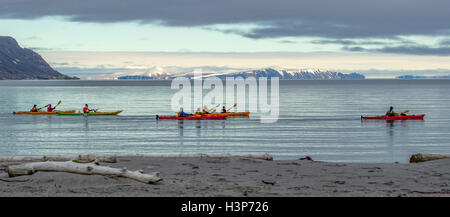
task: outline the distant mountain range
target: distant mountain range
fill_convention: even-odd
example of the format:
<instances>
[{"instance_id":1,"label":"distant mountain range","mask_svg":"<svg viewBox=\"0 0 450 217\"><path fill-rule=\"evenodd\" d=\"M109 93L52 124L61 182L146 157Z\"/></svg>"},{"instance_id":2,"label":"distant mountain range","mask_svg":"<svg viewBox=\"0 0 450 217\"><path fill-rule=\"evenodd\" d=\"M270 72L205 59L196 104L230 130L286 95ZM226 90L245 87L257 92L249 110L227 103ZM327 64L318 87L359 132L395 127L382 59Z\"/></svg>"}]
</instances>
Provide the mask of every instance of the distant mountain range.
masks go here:
<instances>
[{"instance_id":1,"label":"distant mountain range","mask_svg":"<svg viewBox=\"0 0 450 217\"><path fill-rule=\"evenodd\" d=\"M401 75L403 76L398 76L395 78L400 79L450 79L450 75L434 76L423 76L407 75Z\"/></svg>"},{"instance_id":2,"label":"distant mountain range","mask_svg":"<svg viewBox=\"0 0 450 217\"><path fill-rule=\"evenodd\" d=\"M11 37L0 36L0 80L14 80L49 79L77 79L79 78L67 76L60 73L53 69L40 55L29 49L21 48L15 39Z\"/></svg>"},{"instance_id":3,"label":"distant mountain range","mask_svg":"<svg viewBox=\"0 0 450 217\"><path fill-rule=\"evenodd\" d=\"M352 73L346 74L339 72L327 71L315 69L309 69L291 70L268 68L263 69L251 70L238 72L216 73L203 73L201 77L205 78L214 76L223 79L227 77L240 77L244 78L253 77L257 78L264 77L270 78L275 77L285 80L338 80L361 79L365 79L364 75L356 73ZM194 78L194 72L188 73L154 73L147 75L130 75L120 76L114 79L123 80L168 80L173 79L177 77L181 77Z\"/></svg>"}]
</instances>

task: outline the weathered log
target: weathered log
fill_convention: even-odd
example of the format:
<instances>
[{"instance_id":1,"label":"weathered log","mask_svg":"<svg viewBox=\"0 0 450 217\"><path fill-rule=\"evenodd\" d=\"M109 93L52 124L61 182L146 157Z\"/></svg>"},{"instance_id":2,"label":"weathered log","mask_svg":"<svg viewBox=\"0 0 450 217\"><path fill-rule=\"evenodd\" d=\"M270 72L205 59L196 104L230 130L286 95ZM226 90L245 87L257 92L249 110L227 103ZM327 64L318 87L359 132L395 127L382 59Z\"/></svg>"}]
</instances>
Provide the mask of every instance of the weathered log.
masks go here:
<instances>
[{"instance_id":1,"label":"weathered log","mask_svg":"<svg viewBox=\"0 0 450 217\"><path fill-rule=\"evenodd\" d=\"M29 179L23 180L14 180L0 179L0 181L7 182L26 182L31 181Z\"/></svg>"},{"instance_id":2,"label":"weathered log","mask_svg":"<svg viewBox=\"0 0 450 217\"><path fill-rule=\"evenodd\" d=\"M66 161L75 160L79 162L92 162L96 160L100 162L107 163L116 163L118 158L114 155L59 155L48 155L46 156L4 156L0 157L0 162L24 162L57 161Z\"/></svg>"},{"instance_id":3,"label":"weathered log","mask_svg":"<svg viewBox=\"0 0 450 217\"><path fill-rule=\"evenodd\" d=\"M410 158L410 163L416 163L428 161L441 159L450 158L450 155L434 154L423 154L419 153L417 154L413 154Z\"/></svg>"},{"instance_id":4,"label":"weathered log","mask_svg":"<svg viewBox=\"0 0 450 217\"><path fill-rule=\"evenodd\" d=\"M160 154L162 155L154 154L138 154L136 155L125 155L121 157L132 157L153 158L190 158L188 157L197 158L195 157L204 158L211 158L218 157L216 158L225 157L239 157L244 158L259 159L263 160L272 161L274 157L268 154L256 155L248 154L250 155L241 155L221 154Z\"/></svg>"},{"instance_id":5,"label":"weathered log","mask_svg":"<svg viewBox=\"0 0 450 217\"><path fill-rule=\"evenodd\" d=\"M156 172L149 174L143 174L142 171L130 171L125 168L122 169L118 168L114 168L103 166L99 166L93 163L76 163L72 161L59 162L51 161L47 161L45 162L36 162L17 165L13 165L9 166L6 170L11 178L12 177L26 175L31 175L39 171L52 172L64 172L87 175L96 175L113 176L129 178L140 182L147 183L154 183L160 181L161 179L158 172Z\"/></svg>"}]
</instances>

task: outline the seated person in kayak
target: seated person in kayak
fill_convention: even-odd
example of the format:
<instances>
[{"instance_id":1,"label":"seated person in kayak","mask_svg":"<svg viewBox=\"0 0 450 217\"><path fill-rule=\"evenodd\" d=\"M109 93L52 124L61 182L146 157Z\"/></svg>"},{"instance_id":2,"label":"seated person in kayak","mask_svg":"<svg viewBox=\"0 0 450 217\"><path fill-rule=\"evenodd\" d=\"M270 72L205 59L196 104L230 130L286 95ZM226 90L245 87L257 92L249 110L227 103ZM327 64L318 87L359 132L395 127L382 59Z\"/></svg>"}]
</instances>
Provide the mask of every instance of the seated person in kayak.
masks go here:
<instances>
[{"instance_id":1,"label":"seated person in kayak","mask_svg":"<svg viewBox=\"0 0 450 217\"><path fill-rule=\"evenodd\" d=\"M51 104L48 104L47 109L48 112L51 112L55 110L54 106L53 108Z\"/></svg>"},{"instance_id":2,"label":"seated person in kayak","mask_svg":"<svg viewBox=\"0 0 450 217\"><path fill-rule=\"evenodd\" d=\"M30 111L31 112L39 112L40 109L38 108L37 107L36 103Z\"/></svg>"},{"instance_id":3,"label":"seated person in kayak","mask_svg":"<svg viewBox=\"0 0 450 217\"><path fill-rule=\"evenodd\" d=\"M224 105L222 108L221 114L222 113L227 113L227 111Z\"/></svg>"},{"instance_id":4,"label":"seated person in kayak","mask_svg":"<svg viewBox=\"0 0 450 217\"><path fill-rule=\"evenodd\" d=\"M195 115L197 115L201 114L201 109L199 108L198 107L195 113Z\"/></svg>"},{"instance_id":5,"label":"seated person in kayak","mask_svg":"<svg viewBox=\"0 0 450 217\"><path fill-rule=\"evenodd\" d=\"M202 111L203 114L208 114L209 113L206 105L205 105L203 110Z\"/></svg>"},{"instance_id":6,"label":"seated person in kayak","mask_svg":"<svg viewBox=\"0 0 450 217\"><path fill-rule=\"evenodd\" d=\"M85 107L83 109L83 113L88 113L92 111L96 112L97 111L93 109L89 109L88 104L85 104Z\"/></svg>"},{"instance_id":7,"label":"seated person in kayak","mask_svg":"<svg viewBox=\"0 0 450 217\"><path fill-rule=\"evenodd\" d=\"M180 111L178 113L178 117L182 117L191 116L191 114L185 113L183 109L184 108L180 108Z\"/></svg>"},{"instance_id":8,"label":"seated person in kayak","mask_svg":"<svg viewBox=\"0 0 450 217\"><path fill-rule=\"evenodd\" d=\"M389 110L387 111L385 115L388 116L398 116L399 114L393 111L394 108L391 106ZM403 113L402 113L400 115L405 116L407 115Z\"/></svg>"}]
</instances>

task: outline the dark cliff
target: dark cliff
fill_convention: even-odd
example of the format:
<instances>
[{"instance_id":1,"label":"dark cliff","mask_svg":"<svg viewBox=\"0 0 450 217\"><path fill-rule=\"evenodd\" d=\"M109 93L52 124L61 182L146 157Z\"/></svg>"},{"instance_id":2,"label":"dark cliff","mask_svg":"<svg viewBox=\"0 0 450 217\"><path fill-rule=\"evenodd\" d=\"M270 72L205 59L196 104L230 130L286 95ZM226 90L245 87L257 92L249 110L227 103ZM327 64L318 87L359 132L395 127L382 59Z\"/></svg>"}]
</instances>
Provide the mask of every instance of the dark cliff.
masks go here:
<instances>
[{"instance_id":1,"label":"dark cliff","mask_svg":"<svg viewBox=\"0 0 450 217\"><path fill-rule=\"evenodd\" d=\"M15 39L11 37L0 36L0 80L21 80L44 79L46 80L51 79L79 79L77 78L64 75L53 69L40 55L33 51L25 48L21 48Z\"/></svg>"}]
</instances>

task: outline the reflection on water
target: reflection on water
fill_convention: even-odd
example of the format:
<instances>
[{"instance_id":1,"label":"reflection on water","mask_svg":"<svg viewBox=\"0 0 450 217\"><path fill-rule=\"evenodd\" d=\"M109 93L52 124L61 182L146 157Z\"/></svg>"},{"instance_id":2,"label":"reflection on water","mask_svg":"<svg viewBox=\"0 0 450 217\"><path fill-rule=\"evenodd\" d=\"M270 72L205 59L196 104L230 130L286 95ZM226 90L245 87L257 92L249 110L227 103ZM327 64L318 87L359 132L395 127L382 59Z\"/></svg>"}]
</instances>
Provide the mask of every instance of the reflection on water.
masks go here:
<instances>
[{"instance_id":1,"label":"reflection on water","mask_svg":"<svg viewBox=\"0 0 450 217\"><path fill-rule=\"evenodd\" d=\"M157 120L156 123L157 125L161 123L162 122L167 122L171 123L172 122L176 122L180 137L183 137L186 126L195 128L196 136L200 138L201 136L202 131L203 131L209 128L213 129L217 128L216 127L218 123L223 130L224 128L225 130L227 121L225 120Z\"/></svg>"}]
</instances>

